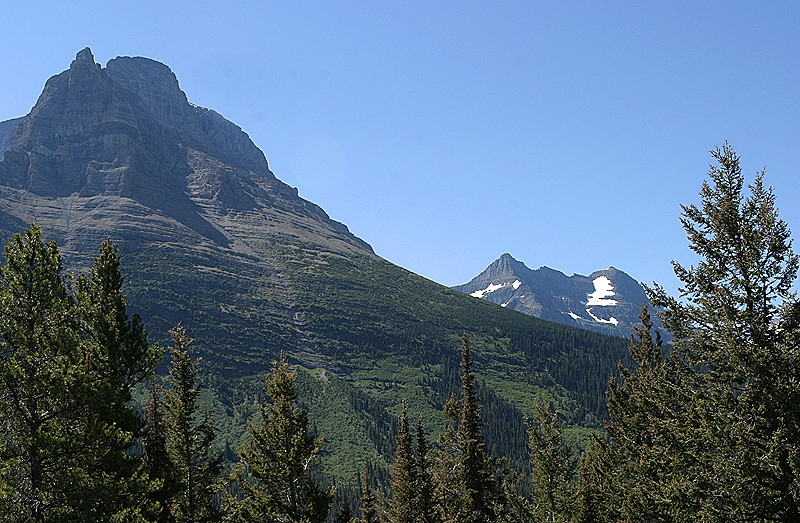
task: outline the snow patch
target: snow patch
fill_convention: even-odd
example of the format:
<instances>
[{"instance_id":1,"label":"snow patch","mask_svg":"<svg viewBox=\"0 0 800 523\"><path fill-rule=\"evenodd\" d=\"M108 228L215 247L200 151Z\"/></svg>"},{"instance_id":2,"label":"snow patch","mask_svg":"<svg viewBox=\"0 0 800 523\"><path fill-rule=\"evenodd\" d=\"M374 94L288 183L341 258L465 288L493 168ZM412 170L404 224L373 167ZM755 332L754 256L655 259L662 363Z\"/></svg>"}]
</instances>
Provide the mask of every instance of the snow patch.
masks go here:
<instances>
[{"instance_id":1,"label":"snow patch","mask_svg":"<svg viewBox=\"0 0 800 523\"><path fill-rule=\"evenodd\" d=\"M591 310L587 308L586 311L596 322L613 324L615 326L619 325L618 324L618 320L616 318L612 317L608 320L600 318L592 314Z\"/></svg>"},{"instance_id":2,"label":"snow patch","mask_svg":"<svg viewBox=\"0 0 800 523\"><path fill-rule=\"evenodd\" d=\"M605 276L601 276L594 279L593 282L595 289L593 293L587 295L588 299L586 306L612 306L617 304L617 301L612 299L605 299L615 295L614 288L610 280Z\"/></svg>"},{"instance_id":3,"label":"snow patch","mask_svg":"<svg viewBox=\"0 0 800 523\"><path fill-rule=\"evenodd\" d=\"M487 288L470 293L470 297L471 296L478 298L483 298L484 295L489 293L494 292L506 286L508 284L490 284Z\"/></svg>"},{"instance_id":4,"label":"snow patch","mask_svg":"<svg viewBox=\"0 0 800 523\"><path fill-rule=\"evenodd\" d=\"M573 312L571 310L568 314L575 320L577 320L581 319L581 317Z\"/></svg>"},{"instance_id":5,"label":"snow patch","mask_svg":"<svg viewBox=\"0 0 800 523\"><path fill-rule=\"evenodd\" d=\"M494 292L502 288L510 286L516 290L521 286L522 282L516 279L513 283L491 284L484 289L475 291L469 295L478 298L483 298L487 294Z\"/></svg>"}]
</instances>

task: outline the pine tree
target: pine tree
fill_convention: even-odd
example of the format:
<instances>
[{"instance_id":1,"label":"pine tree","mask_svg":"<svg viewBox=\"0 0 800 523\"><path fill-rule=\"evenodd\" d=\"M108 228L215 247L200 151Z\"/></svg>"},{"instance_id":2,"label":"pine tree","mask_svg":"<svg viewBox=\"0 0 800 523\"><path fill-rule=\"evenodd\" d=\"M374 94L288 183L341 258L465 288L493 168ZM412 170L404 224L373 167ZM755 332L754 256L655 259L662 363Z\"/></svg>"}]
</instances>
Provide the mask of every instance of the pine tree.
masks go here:
<instances>
[{"instance_id":1,"label":"pine tree","mask_svg":"<svg viewBox=\"0 0 800 523\"><path fill-rule=\"evenodd\" d=\"M162 388L153 378L148 385L148 399L146 403L145 417L146 427L142 440L147 465L148 477L157 482L156 486L151 490L150 497L154 503L153 512L158 523L168 523L173 521L170 506L171 499L177 494L179 487L175 473L175 469L167 450L167 422Z\"/></svg>"},{"instance_id":2,"label":"pine tree","mask_svg":"<svg viewBox=\"0 0 800 523\"><path fill-rule=\"evenodd\" d=\"M404 397L402 407L402 413L398 420L398 431L396 437L396 451L390 474L393 493L389 508L390 521L394 523L410 523L419 521L417 506L417 472L407 413L407 403Z\"/></svg>"},{"instance_id":3,"label":"pine tree","mask_svg":"<svg viewBox=\"0 0 800 523\"><path fill-rule=\"evenodd\" d=\"M443 521L465 523L494 521L499 518L495 511L501 509L504 503L503 494L496 473L497 464L489 457L482 431L481 406L477 395L468 338L465 334L462 338L462 388L460 401L453 396L444 406L444 416L450 423L440 437L442 450L437 453L436 480L436 497Z\"/></svg>"},{"instance_id":4,"label":"pine tree","mask_svg":"<svg viewBox=\"0 0 800 523\"><path fill-rule=\"evenodd\" d=\"M157 346L148 345L147 334L138 314L128 317L126 296L122 293L123 279L120 267L118 246L107 240L100 246L100 255L96 258L89 274L83 274L77 278L75 296L83 323L83 330L91 345L91 363L95 377L113 387L123 403L130 400L131 389L145 380L161 360L161 352ZM134 415L117 414L116 418L129 424L132 431L140 428L141 419ZM117 410L124 406L114 405ZM128 406L128 412L133 410Z\"/></svg>"},{"instance_id":5,"label":"pine tree","mask_svg":"<svg viewBox=\"0 0 800 523\"><path fill-rule=\"evenodd\" d=\"M435 487L434 480L431 470L431 465L428 453L428 448L422 419L420 414L417 421L416 434L417 443L416 454L416 496L415 503L417 508L418 520L421 523L438 523L440 520L435 498Z\"/></svg>"},{"instance_id":6,"label":"pine tree","mask_svg":"<svg viewBox=\"0 0 800 523\"><path fill-rule=\"evenodd\" d=\"M126 299L122 291L123 278L120 269L117 246L106 240L102 245L89 274L82 274L76 281L75 299L82 324L84 367L90 387L85 401L83 434L89 459L84 495L80 497L85 501L84 517L99 520L124 517L125 513L136 514L145 509L146 497L150 486L146 476L146 463L140 457L128 452L136 437L141 435L143 421L131 402L131 390L148 376L161 358L158 348L149 346L146 332L138 315L127 316Z\"/></svg>"},{"instance_id":7,"label":"pine tree","mask_svg":"<svg viewBox=\"0 0 800 523\"><path fill-rule=\"evenodd\" d=\"M464 334L462 340L462 390L460 423L457 438L459 449L458 467L461 486L460 520L464 523L492 521L496 518L494 507L500 495L498 485L492 471L492 461L489 457L482 431L481 408L477 394L474 375L472 371L472 362L468 337Z\"/></svg>"},{"instance_id":8,"label":"pine tree","mask_svg":"<svg viewBox=\"0 0 800 523\"><path fill-rule=\"evenodd\" d=\"M619 498L622 489L618 487L619 483L615 469L617 462L609 443L595 433L588 449L581 458L580 473L577 496L577 513L575 521L581 523L593 523L607 521L622 521Z\"/></svg>"},{"instance_id":9,"label":"pine tree","mask_svg":"<svg viewBox=\"0 0 800 523\"><path fill-rule=\"evenodd\" d=\"M283 353L279 362L274 362L271 372L267 375L266 386L270 402L260 407L261 420L257 423L248 422L247 431L252 441L244 443L240 451L242 462L234 473L233 481L237 482L245 496L238 504L230 500L234 512L246 521L322 522L326 519L333 492L323 490L312 475L312 469L322 441L322 436L315 438L308 432L308 414L306 409L296 406L297 394L294 375L290 371ZM248 476L245 464L251 469Z\"/></svg>"},{"instance_id":10,"label":"pine tree","mask_svg":"<svg viewBox=\"0 0 800 523\"><path fill-rule=\"evenodd\" d=\"M606 423L606 430L613 444L609 446L596 442L598 457L602 457L605 463L615 463L618 469L618 487L626 492L616 503L622 517L690 519L700 508L699 503L711 478L705 461L694 458L703 454L704 433L699 424L700 412L693 407L692 386L687 380L690 374L684 360L676 353L664 355L660 335L652 336L653 325L648 307L644 305L640 313L641 325L636 327L631 339L630 350L635 366L635 373L620 364L618 379L609 381L608 402L611 420Z\"/></svg>"},{"instance_id":11,"label":"pine tree","mask_svg":"<svg viewBox=\"0 0 800 523\"><path fill-rule=\"evenodd\" d=\"M660 344L651 337L647 320L631 348L637 368L621 373L619 384L611 386L609 400L611 449L618 454L623 518L687 520L796 520L800 517L797 457L800 452L800 371L795 362L800 312L790 293L798 268L798 258L792 251L789 229L778 216L773 193L763 185L763 170L746 192L738 157L728 144L711 152L716 162L701 190L701 206L684 206L682 221L691 249L699 255L698 265L687 268L674 262L675 273L682 282L681 299L670 297L658 286L650 291L654 307L662 309L662 323L673 335L674 350L662 358Z\"/></svg>"},{"instance_id":12,"label":"pine tree","mask_svg":"<svg viewBox=\"0 0 800 523\"><path fill-rule=\"evenodd\" d=\"M564 442L563 431L556 416L543 402L539 401L534 405L535 423L529 423L528 429L531 466L535 503L532 513L535 521L559 522L571 521L575 515L576 475L578 468L578 457L574 448Z\"/></svg>"},{"instance_id":13,"label":"pine tree","mask_svg":"<svg viewBox=\"0 0 800 523\"><path fill-rule=\"evenodd\" d=\"M171 389L166 393L166 408L168 416L167 431L167 452L176 472L178 491L171 504L171 512L178 523L189 523L213 521L219 519L220 515L213 503L215 483L222 469L222 455L212 455L212 444L215 438L211 417L202 417L199 412L201 406L198 402L200 382L197 377L197 369L200 359L193 362L185 348L192 342L182 325L178 325L170 331L174 344L170 349L172 360L168 381Z\"/></svg>"},{"instance_id":14,"label":"pine tree","mask_svg":"<svg viewBox=\"0 0 800 523\"><path fill-rule=\"evenodd\" d=\"M116 248L106 241L89 274L79 277L74 297L70 296L70 279L62 274L61 260L55 242L43 243L40 227L34 226L11 239L5 250L7 263L0 272L0 433L0 509L11 519L133 520L146 516L149 485L142 460L129 452L143 422L130 405L130 389L151 372L156 360L146 341L146 335L137 318L127 319ZM127 364L117 364L123 358Z\"/></svg>"},{"instance_id":15,"label":"pine tree","mask_svg":"<svg viewBox=\"0 0 800 523\"><path fill-rule=\"evenodd\" d=\"M687 268L675 263L675 273L683 284L681 301L671 298L658 287L654 293L654 305L665 308L664 323L675 335L675 347L688 364L690 384L698 392L692 406L702 430L707 451L706 468L715 481L701 494L706 498L699 514L708 517L744 519L760 518L790 520L800 519L798 476L792 465L792 455L800 451L800 433L794 430L798 423L797 406L800 399L800 370L796 363L797 324L791 318L796 306L790 289L797 275L798 259L792 249L789 228L778 216L774 193L763 185L763 170L745 194L740 159L727 143L711 152L717 164L710 167L709 179L701 188L701 206L684 206L682 222L692 250L701 257L697 265Z\"/></svg>"},{"instance_id":16,"label":"pine tree","mask_svg":"<svg viewBox=\"0 0 800 523\"><path fill-rule=\"evenodd\" d=\"M75 438L80 432L81 395L88 385L81 356L74 302L69 295L69 281L62 273L61 259L56 244L43 242L40 228L36 225L13 237L5 248L6 264L0 270L0 434L0 509L10 521L42 521L70 514L70 503L83 481L79 451L76 456Z\"/></svg>"},{"instance_id":17,"label":"pine tree","mask_svg":"<svg viewBox=\"0 0 800 523\"><path fill-rule=\"evenodd\" d=\"M372 493L370 483L370 479L368 473L368 469L365 469L363 482L360 512L361 512L361 518L359 519L359 523L378 523L378 515L375 506L375 497Z\"/></svg>"},{"instance_id":18,"label":"pine tree","mask_svg":"<svg viewBox=\"0 0 800 523\"><path fill-rule=\"evenodd\" d=\"M443 407L443 413L445 420L445 427L439 437L439 448L433 450L435 498L439 516L441 520L448 523L456 520L459 504L460 484L457 472L458 447L457 442L458 408L459 402L455 395L451 395Z\"/></svg>"}]
</instances>

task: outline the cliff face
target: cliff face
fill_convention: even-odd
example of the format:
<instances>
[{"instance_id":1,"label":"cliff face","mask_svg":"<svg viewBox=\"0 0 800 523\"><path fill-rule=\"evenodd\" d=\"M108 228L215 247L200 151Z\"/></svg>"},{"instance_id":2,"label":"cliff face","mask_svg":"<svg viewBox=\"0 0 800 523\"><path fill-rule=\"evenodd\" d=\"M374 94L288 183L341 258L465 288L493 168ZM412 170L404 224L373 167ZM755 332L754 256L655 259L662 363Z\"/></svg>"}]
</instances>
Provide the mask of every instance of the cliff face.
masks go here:
<instances>
[{"instance_id":1,"label":"cliff face","mask_svg":"<svg viewBox=\"0 0 800 523\"><path fill-rule=\"evenodd\" d=\"M104 69L96 63L88 47L78 54L68 70L49 79L34 108L27 116L0 124L0 151L5 154L0 166L0 184L4 195L0 208L7 220L18 224L34 221L44 224L52 236L77 251L86 245L76 245L75 225L81 229L81 238L95 238L109 234L122 240L147 237L199 244L211 244L231 250L248 250L236 230L248 237L271 227L277 233L344 252L352 250L371 252L370 247L328 216L317 206L298 197L296 190L280 182L269 169L265 156L240 128L213 111L189 103L170 68L147 58L122 57L111 60Z\"/></svg>"}]
</instances>

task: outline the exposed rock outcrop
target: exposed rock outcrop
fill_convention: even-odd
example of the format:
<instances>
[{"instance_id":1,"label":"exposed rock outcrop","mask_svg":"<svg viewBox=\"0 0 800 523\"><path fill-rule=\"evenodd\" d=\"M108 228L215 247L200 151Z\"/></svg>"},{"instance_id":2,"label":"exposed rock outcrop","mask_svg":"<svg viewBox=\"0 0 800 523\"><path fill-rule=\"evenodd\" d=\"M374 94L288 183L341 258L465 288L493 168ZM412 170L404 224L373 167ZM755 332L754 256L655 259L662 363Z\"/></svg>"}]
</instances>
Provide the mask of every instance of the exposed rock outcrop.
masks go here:
<instances>
[{"instance_id":1,"label":"exposed rock outcrop","mask_svg":"<svg viewBox=\"0 0 800 523\"><path fill-rule=\"evenodd\" d=\"M237 226L246 237L268 231L301 241L320 244L342 253L352 249L371 252L371 248L317 206L299 197L296 190L279 181L271 172L263 152L255 146L246 133L214 111L190 104L170 68L154 60L138 57L119 57L109 61L105 69L95 62L90 49L80 50L69 69L49 79L33 110L25 117L0 123L0 151L6 152L0 165L0 185L6 194L0 211L24 221L35 220L45 223L54 235L69 243L70 219L97 218L81 224L100 235L112 232L134 238L154 232L181 240L233 249L245 249L242 238L237 238ZM83 212L96 206L107 209L103 216ZM43 208L54 208L54 213L41 213Z\"/></svg>"}]
</instances>

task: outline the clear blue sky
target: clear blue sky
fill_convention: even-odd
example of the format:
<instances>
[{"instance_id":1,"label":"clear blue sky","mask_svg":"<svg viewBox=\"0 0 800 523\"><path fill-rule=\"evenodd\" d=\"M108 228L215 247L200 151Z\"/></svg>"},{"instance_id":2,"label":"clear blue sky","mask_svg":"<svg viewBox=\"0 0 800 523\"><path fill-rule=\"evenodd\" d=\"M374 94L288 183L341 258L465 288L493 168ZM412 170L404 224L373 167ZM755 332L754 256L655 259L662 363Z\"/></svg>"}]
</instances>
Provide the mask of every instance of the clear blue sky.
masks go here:
<instances>
[{"instance_id":1,"label":"clear blue sky","mask_svg":"<svg viewBox=\"0 0 800 523\"><path fill-rule=\"evenodd\" d=\"M27 114L48 77L65 70L78 51L88 45L101 65L119 55L151 57L172 67L191 102L214 109L243 128L266 155L275 174L371 244L381 257L445 285L463 284L507 251L534 269L544 264L572 275L614 266L645 282L658 281L674 292L670 260L693 261L679 223L680 203L694 203L708 167L711 148L728 140L741 156L748 181L766 165L767 183L775 188L782 216L797 234L800 230L800 12L797 2L328 2L194 2L16 2L3 6L0 36L0 120Z\"/></svg>"}]
</instances>

